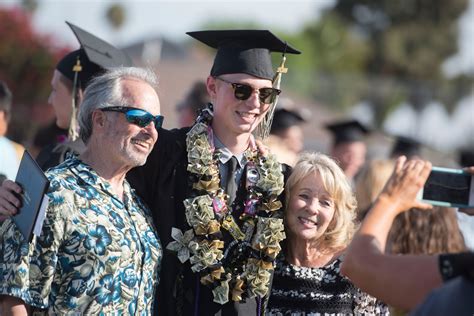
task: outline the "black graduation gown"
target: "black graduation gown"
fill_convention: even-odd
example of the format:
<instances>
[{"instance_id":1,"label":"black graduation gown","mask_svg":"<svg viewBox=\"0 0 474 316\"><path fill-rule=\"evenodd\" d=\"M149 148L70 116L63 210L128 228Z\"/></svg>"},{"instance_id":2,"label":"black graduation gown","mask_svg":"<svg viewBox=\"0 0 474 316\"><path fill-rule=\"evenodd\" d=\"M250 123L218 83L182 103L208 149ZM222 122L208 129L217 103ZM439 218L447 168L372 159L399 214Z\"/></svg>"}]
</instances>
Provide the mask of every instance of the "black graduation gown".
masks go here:
<instances>
[{"instance_id":1,"label":"black graduation gown","mask_svg":"<svg viewBox=\"0 0 474 316\"><path fill-rule=\"evenodd\" d=\"M187 176L187 158L185 140L188 129L159 130L158 140L149 156L145 165L132 170L127 174L127 178L131 185L147 204L151 210L157 231L164 250L161 265L160 280L156 295L155 308L159 315L176 315L175 287L178 275L181 269L181 265L175 254L165 249L167 244L172 241L171 234L172 227L183 228L185 217L183 201L188 191Z\"/></svg>"},{"instance_id":2,"label":"black graduation gown","mask_svg":"<svg viewBox=\"0 0 474 316\"><path fill-rule=\"evenodd\" d=\"M68 153L81 154L85 150L85 146L83 142L79 139L76 140L70 143L69 141L62 143L51 144L46 146L41 150L36 158L37 163L43 171L47 170L58 165L64 161Z\"/></svg>"},{"instance_id":3,"label":"black graduation gown","mask_svg":"<svg viewBox=\"0 0 474 316\"><path fill-rule=\"evenodd\" d=\"M176 227L184 231L189 229L185 219L185 210L183 202L189 195L191 191L188 182L186 140L186 134L190 128L183 128L170 130L160 129L157 143L149 156L145 165L134 169L127 176L128 180L138 193L145 201L151 209L163 248L172 241L171 234L172 227ZM263 314L265 302L258 306L256 299L248 299L243 302L232 302L222 305L213 302L213 295L211 289L200 284L198 274L191 272L189 261L184 264L180 263L175 253L164 249L159 283L155 308L159 315L256 315L258 310Z\"/></svg>"}]
</instances>

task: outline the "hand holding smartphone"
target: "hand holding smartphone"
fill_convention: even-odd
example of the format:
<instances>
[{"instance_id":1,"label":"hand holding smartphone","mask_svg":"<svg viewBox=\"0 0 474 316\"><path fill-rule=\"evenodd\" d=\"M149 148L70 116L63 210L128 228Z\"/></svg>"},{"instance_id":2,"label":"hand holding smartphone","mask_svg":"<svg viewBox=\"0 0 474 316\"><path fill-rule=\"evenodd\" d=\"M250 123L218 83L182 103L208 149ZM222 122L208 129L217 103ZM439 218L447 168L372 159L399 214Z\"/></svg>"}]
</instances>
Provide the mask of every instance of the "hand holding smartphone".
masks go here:
<instances>
[{"instance_id":1,"label":"hand holding smartphone","mask_svg":"<svg viewBox=\"0 0 474 316\"><path fill-rule=\"evenodd\" d=\"M460 169L454 169L438 167L432 167L432 170L423 188L419 193L418 197L424 202L439 206L465 208L474 207L474 179L473 175Z\"/></svg>"}]
</instances>

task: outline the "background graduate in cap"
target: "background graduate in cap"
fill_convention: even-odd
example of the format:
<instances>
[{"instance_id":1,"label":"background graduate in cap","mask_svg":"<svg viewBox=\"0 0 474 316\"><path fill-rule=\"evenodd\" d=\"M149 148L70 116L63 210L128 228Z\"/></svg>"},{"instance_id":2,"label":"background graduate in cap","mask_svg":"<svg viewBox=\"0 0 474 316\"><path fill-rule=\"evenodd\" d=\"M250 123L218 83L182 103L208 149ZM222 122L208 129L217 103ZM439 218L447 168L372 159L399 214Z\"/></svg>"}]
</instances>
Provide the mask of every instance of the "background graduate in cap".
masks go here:
<instances>
[{"instance_id":1,"label":"background graduate in cap","mask_svg":"<svg viewBox=\"0 0 474 316\"><path fill-rule=\"evenodd\" d=\"M422 144L418 140L405 136L396 136L395 141L391 150L390 154L390 158L396 159L400 156L405 155L409 159L417 158L421 158L421 148Z\"/></svg>"},{"instance_id":2,"label":"background graduate in cap","mask_svg":"<svg viewBox=\"0 0 474 316\"><path fill-rule=\"evenodd\" d=\"M282 108L275 111L270 131L270 134L277 135L287 143L290 149L296 154L300 153L303 149L303 133L301 125L306 122L302 115L295 110L284 109Z\"/></svg>"},{"instance_id":3,"label":"background graduate in cap","mask_svg":"<svg viewBox=\"0 0 474 316\"><path fill-rule=\"evenodd\" d=\"M272 111L280 90L274 86L280 79L273 70L270 53L274 52L298 54L300 53L268 31L252 30L190 31L190 36L218 50L213 65L205 83L212 102L204 109L192 129L160 130L159 140L146 165L129 174L129 180L153 211L162 243L178 253L165 252L157 301L159 315L263 315L275 256L279 253L279 242L284 236L279 195L283 191L284 179L281 166L273 156L264 157L256 148L253 133L264 120L261 135L268 133L270 117L265 117ZM284 64L278 70L284 73Z\"/></svg>"},{"instance_id":4,"label":"background graduate in cap","mask_svg":"<svg viewBox=\"0 0 474 316\"><path fill-rule=\"evenodd\" d=\"M269 147L272 153L276 155L278 159L281 163L285 163L291 166L295 164L299 153L303 150L304 144L304 137L301 125L305 123L306 121L300 113L294 110L283 108L279 108L275 110L269 136L265 141L265 145Z\"/></svg>"},{"instance_id":5,"label":"background graduate in cap","mask_svg":"<svg viewBox=\"0 0 474 316\"><path fill-rule=\"evenodd\" d=\"M330 154L339 164L348 178L352 181L365 162L367 147L364 140L370 131L368 127L365 126L356 120L350 120L346 121L342 121L329 124L325 126L333 135L333 142L330 150Z\"/></svg>"},{"instance_id":6,"label":"background graduate in cap","mask_svg":"<svg viewBox=\"0 0 474 316\"><path fill-rule=\"evenodd\" d=\"M201 109L204 108L209 101L209 96L207 90L206 83L203 81L196 81L187 93L183 100L179 102L176 106L176 110L178 117L178 127L188 127L193 125Z\"/></svg>"},{"instance_id":7,"label":"background graduate in cap","mask_svg":"<svg viewBox=\"0 0 474 316\"><path fill-rule=\"evenodd\" d=\"M58 62L51 81L52 90L50 95L48 101L53 107L56 115L56 123L59 128L68 130L68 138L66 142L51 145L44 148L39 154L37 158L38 163L43 170L45 170L58 164L64 160L66 152L73 152L80 153L84 148L84 144L79 140L77 140L78 130L76 119L77 111L82 99L83 92L88 85L92 78L104 72L108 68L123 66L132 66L132 61L125 53L99 38L73 24L66 22L76 36L81 45L80 49L71 52L65 56Z\"/></svg>"}]
</instances>

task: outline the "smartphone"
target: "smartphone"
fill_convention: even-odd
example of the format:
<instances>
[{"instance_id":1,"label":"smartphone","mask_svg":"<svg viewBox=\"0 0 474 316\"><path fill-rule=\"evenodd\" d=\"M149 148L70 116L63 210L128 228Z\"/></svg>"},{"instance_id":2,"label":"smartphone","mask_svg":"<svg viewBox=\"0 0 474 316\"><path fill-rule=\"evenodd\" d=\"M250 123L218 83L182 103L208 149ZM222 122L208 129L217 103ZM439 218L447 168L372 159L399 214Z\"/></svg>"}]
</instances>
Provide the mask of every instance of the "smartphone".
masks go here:
<instances>
[{"instance_id":1,"label":"smartphone","mask_svg":"<svg viewBox=\"0 0 474 316\"><path fill-rule=\"evenodd\" d=\"M432 170L424 186L418 196L420 200L435 205L447 207L457 207L459 208L474 207L474 177L470 174L460 169L456 169L437 167L432 167Z\"/></svg>"}]
</instances>

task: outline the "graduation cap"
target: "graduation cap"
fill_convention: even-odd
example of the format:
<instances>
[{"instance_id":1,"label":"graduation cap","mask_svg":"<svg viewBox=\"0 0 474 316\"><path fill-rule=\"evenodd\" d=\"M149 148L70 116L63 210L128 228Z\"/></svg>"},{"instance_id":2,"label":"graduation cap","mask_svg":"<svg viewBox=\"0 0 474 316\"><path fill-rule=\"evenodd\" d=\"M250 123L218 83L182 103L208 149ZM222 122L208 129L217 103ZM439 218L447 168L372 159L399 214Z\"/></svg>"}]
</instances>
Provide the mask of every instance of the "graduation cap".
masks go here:
<instances>
[{"instance_id":1,"label":"graduation cap","mask_svg":"<svg viewBox=\"0 0 474 316\"><path fill-rule=\"evenodd\" d=\"M81 49L76 50L66 55L58 64L56 68L62 74L73 82L77 69L78 83L82 88L86 87L92 78L103 72L106 68L110 68L122 66L132 66L133 64L131 59L126 53L92 34L71 23L66 22L73 32L81 45ZM80 70L76 67L79 60Z\"/></svg>"},{"instance_id":2,"label":"graduation cap","mask_svg":"<svg viewBox=\"0 0 474 316\"><path fill-rule=\"evenodd\" d=\"M215 77L223 74L244 73L252 75L260 78L272 80L274 76L270 53L276 52L296 54L300 54L301 52L293 48L283 41L267 30L210 30L206 31L187 32L188 35L217 50L212 69L210 74Z\"/></svg>"},{"instance_id":3,"label":"graduation cap","mask_svg":"<svg viewBox=\"0 0 474 316\"><path fill-rule=\"evenodd\" d=\"M72 112L68 136L72 142L78 137L78 131L76 118L77 112L77 101L79 88L85 89L91 80L93 78L105 71L106 68L110 68L122 66L132 66L133 64L130 57L122 51L101 39L71 23L66 22L73 32L81 45L81 49L76 50L66 55L58 64L56 68L62 75L71 80L73 84L72 93Z\"/></svg>"},{"instance_id":4,"label":"graduation cap","mask_svg":"<svg viewBox=\"0 0 474 316\"><path fill-rule=\"evenodd\" d=\"M275 110L273 119L270 132L272 134L274 134L289 128L293 126L298 125L306 121L304 119L300 114L295 111L284 109Z\"/></svg>"},{"instance_id":5,"label":"graduation cap","mask_svg":"<svg viewBox=\"0 0 474 316\"><path fill-rule=\"evenodd\" d=\"M328 124L327 123L326 127L334 136L334 144L336 145L342 143L363 141L366 135L370 133L370 129L362 124L356 120L350 120L348 121L344 121Z\"/></svg>"},{"instance_id":6,"label":"graduation cap","mask_svg":"<svg viewBox=\"0 0 474 316\"><path fill-rule=\"evenodd\" d=\"M415 156L419 156L421 151L421 142L412 138L405 136L396 136L396 139L391 152L390 157L395 158L404 155L408 158Z\"/></svg>"},{"instance_id":7,"label":"graduation cap","mask_svg":"<svg viewBox=\"0 0 474 316\"><path fill-rule=\"evenodd\" d=\"M81 84L82 89L86 87L91 79L104 71L104 69L98 65L94 63L90 62L83 48L73 51L63 57L57 65L56 68L61 74L67 78L72 82L74 81L75 72L73 69L79 59L82 68L80 72L78 72L78 80Z\"/></svg>"}]
</instances>

